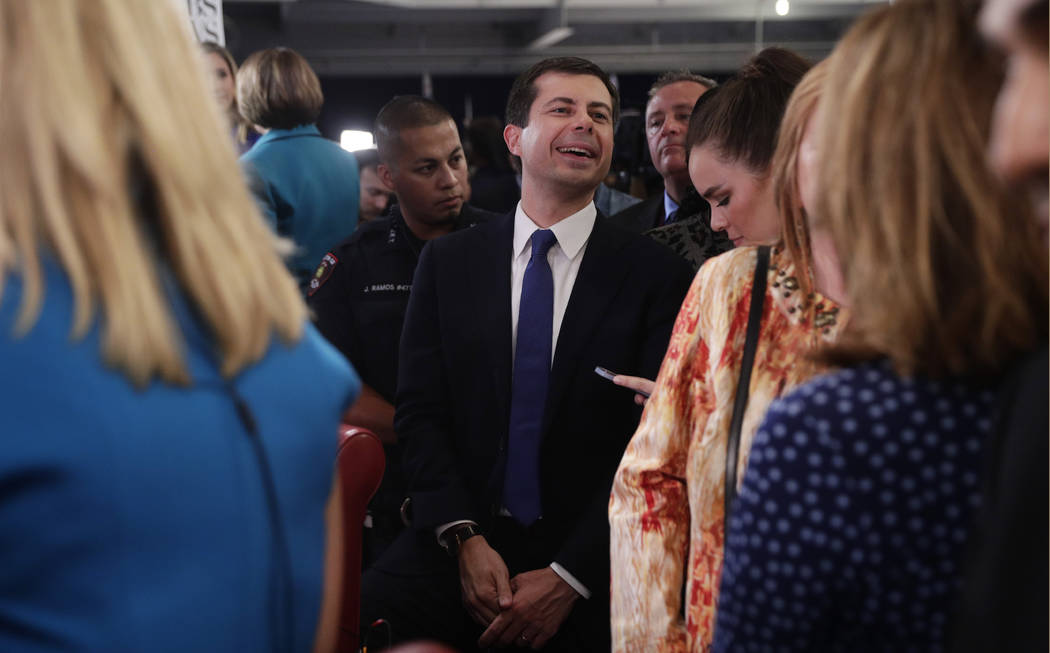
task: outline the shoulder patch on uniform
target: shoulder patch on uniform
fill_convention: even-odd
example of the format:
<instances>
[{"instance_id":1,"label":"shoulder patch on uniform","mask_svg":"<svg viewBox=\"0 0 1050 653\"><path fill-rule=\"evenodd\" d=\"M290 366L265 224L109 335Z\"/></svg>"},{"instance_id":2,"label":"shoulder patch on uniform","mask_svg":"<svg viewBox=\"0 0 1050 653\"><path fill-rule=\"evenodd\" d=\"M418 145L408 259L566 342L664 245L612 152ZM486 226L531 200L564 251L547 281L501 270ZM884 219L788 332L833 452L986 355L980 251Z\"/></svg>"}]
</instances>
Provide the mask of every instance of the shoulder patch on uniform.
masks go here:
<instances>
[{"instance_id":1,"label":"shoulder patch on uniform","mask_svg":"<svg viewBox=\"0 0 1050 653\"><path fill-rule=\"evenodd\" d=\"M325 254L322 260L309 284L308 296L311 296L329 279L339 259L330 252Z\"/></svg>"}]
</instances>

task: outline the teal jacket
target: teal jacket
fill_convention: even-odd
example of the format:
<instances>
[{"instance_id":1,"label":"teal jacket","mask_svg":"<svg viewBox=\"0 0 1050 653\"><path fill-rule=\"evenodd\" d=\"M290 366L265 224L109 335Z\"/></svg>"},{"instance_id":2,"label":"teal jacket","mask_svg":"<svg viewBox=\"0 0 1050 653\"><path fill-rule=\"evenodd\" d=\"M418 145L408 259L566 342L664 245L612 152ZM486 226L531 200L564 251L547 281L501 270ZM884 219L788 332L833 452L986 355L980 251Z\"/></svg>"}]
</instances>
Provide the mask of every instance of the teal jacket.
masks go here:
<instances>
[{"instance_id":1,"label":"teal jacket","mask_svg":"<svg viewBox=\"0 0 1050 653\"><path fill-rule=\"evenodd\" d=\"M296 244L296 251L286 262L305 293L310 279L325 253L353 232L358 222L359 200L359 172L355 157L334 142L323 138L315 125L304 125L287 130L274 129L264 135L240 159L250 187L264 216L279 235L289 238Z\"/></svg>"}]
</instances>

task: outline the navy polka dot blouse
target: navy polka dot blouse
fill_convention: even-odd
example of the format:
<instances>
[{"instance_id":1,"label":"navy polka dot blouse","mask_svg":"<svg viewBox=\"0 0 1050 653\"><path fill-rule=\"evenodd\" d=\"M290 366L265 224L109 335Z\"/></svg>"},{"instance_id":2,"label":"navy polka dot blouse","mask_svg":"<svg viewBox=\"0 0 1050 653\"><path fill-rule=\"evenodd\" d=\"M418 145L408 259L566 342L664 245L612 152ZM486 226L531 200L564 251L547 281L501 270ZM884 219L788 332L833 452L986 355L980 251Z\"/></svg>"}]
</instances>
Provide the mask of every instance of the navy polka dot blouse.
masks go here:
<instances>
[{"instance_id":1,"label":"navy polka dot blouse","mask_svg":"<svg viewBox=\"0 0 1050 653\"><path fill-rule=\"evenodd\" d=\"M979 494L982 450L989 431L994 401L993 392L960 382L900 379L885 362L876 362L817 378L772 405L755 438L745 479L730 519L713 651L942 651L947 618L959 585L959 570Z\"/></svg>"}]
</instances>

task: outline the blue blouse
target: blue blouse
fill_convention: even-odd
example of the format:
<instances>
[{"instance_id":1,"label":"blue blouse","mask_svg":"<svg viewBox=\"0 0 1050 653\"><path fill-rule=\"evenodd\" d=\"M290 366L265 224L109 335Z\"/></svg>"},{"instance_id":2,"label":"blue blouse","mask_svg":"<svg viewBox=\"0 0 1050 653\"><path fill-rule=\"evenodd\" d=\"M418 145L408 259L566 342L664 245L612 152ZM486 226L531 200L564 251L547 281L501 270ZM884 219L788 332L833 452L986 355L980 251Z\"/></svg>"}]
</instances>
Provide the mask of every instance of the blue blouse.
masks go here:
<instances>
[{"instance_id":1,"label":"blue blouse","mask_svg":"<svg viewBox=\"0 0 1050 653\"><path fill-rule=\"evenodd\" d=\"M137 652L269 651L274 638L285 639L271 624L285 619L286 578L274 572L277 559L261 467L233 397L239 396L253 417L271 468L291 563L292 640L295 651L309 650L314 637L321 598L326 500L331 488L340 414L359 389L359 381L347 362L308 325L302 340L290 346L274 341L263 359L226 384L219 374L210 338L177 293L171 297L185 340L185 356L194 382L186 388L155 381L140 389L102 360L97 322L85 338L71 341L72 293L66 276L55 264L46 264L43 312L26 336L12 332L23 292L19 278L9 275L0 294L0 444L0 652L77 651Z\"/></svg>"},{"instance_id":2,"label":"blue blouse","mask_svg":"<svg viewBox=\"0 0 1050 653\"><path fill-rule=\"evenodd\" d=\"M773 404L756 436L744 482L730 519L713 651L940 651L944 644L946 620L959 586L959 568L979 495L982 450L990 430L994 398L992 391L962 382L899 378L886 362L875 362L819 377Z\"/></svg>"}]
</instances>

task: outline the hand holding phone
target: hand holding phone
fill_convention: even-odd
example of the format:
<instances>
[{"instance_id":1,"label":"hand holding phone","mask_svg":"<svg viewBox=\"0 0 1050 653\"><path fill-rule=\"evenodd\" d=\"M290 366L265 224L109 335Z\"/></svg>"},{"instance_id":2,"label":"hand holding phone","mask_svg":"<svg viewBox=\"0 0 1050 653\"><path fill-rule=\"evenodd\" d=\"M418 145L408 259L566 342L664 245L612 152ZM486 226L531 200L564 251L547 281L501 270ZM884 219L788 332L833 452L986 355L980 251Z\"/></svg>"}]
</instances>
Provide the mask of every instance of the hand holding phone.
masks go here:
<instances>
[{"instance_id":1,"label":"hand holding phone","mask_svg":"<svg viewBox=\"0 0 1050 653\"><path fill-rule=\"evenodd\" d=\"M595 369L595 373L613 382L618 385L634 390L640 399L636 398L638 404L643 404L645 399L649 397L655 385L653 381L645 378L618 374L598 365Z\"/></svg>"}]
</instances>

